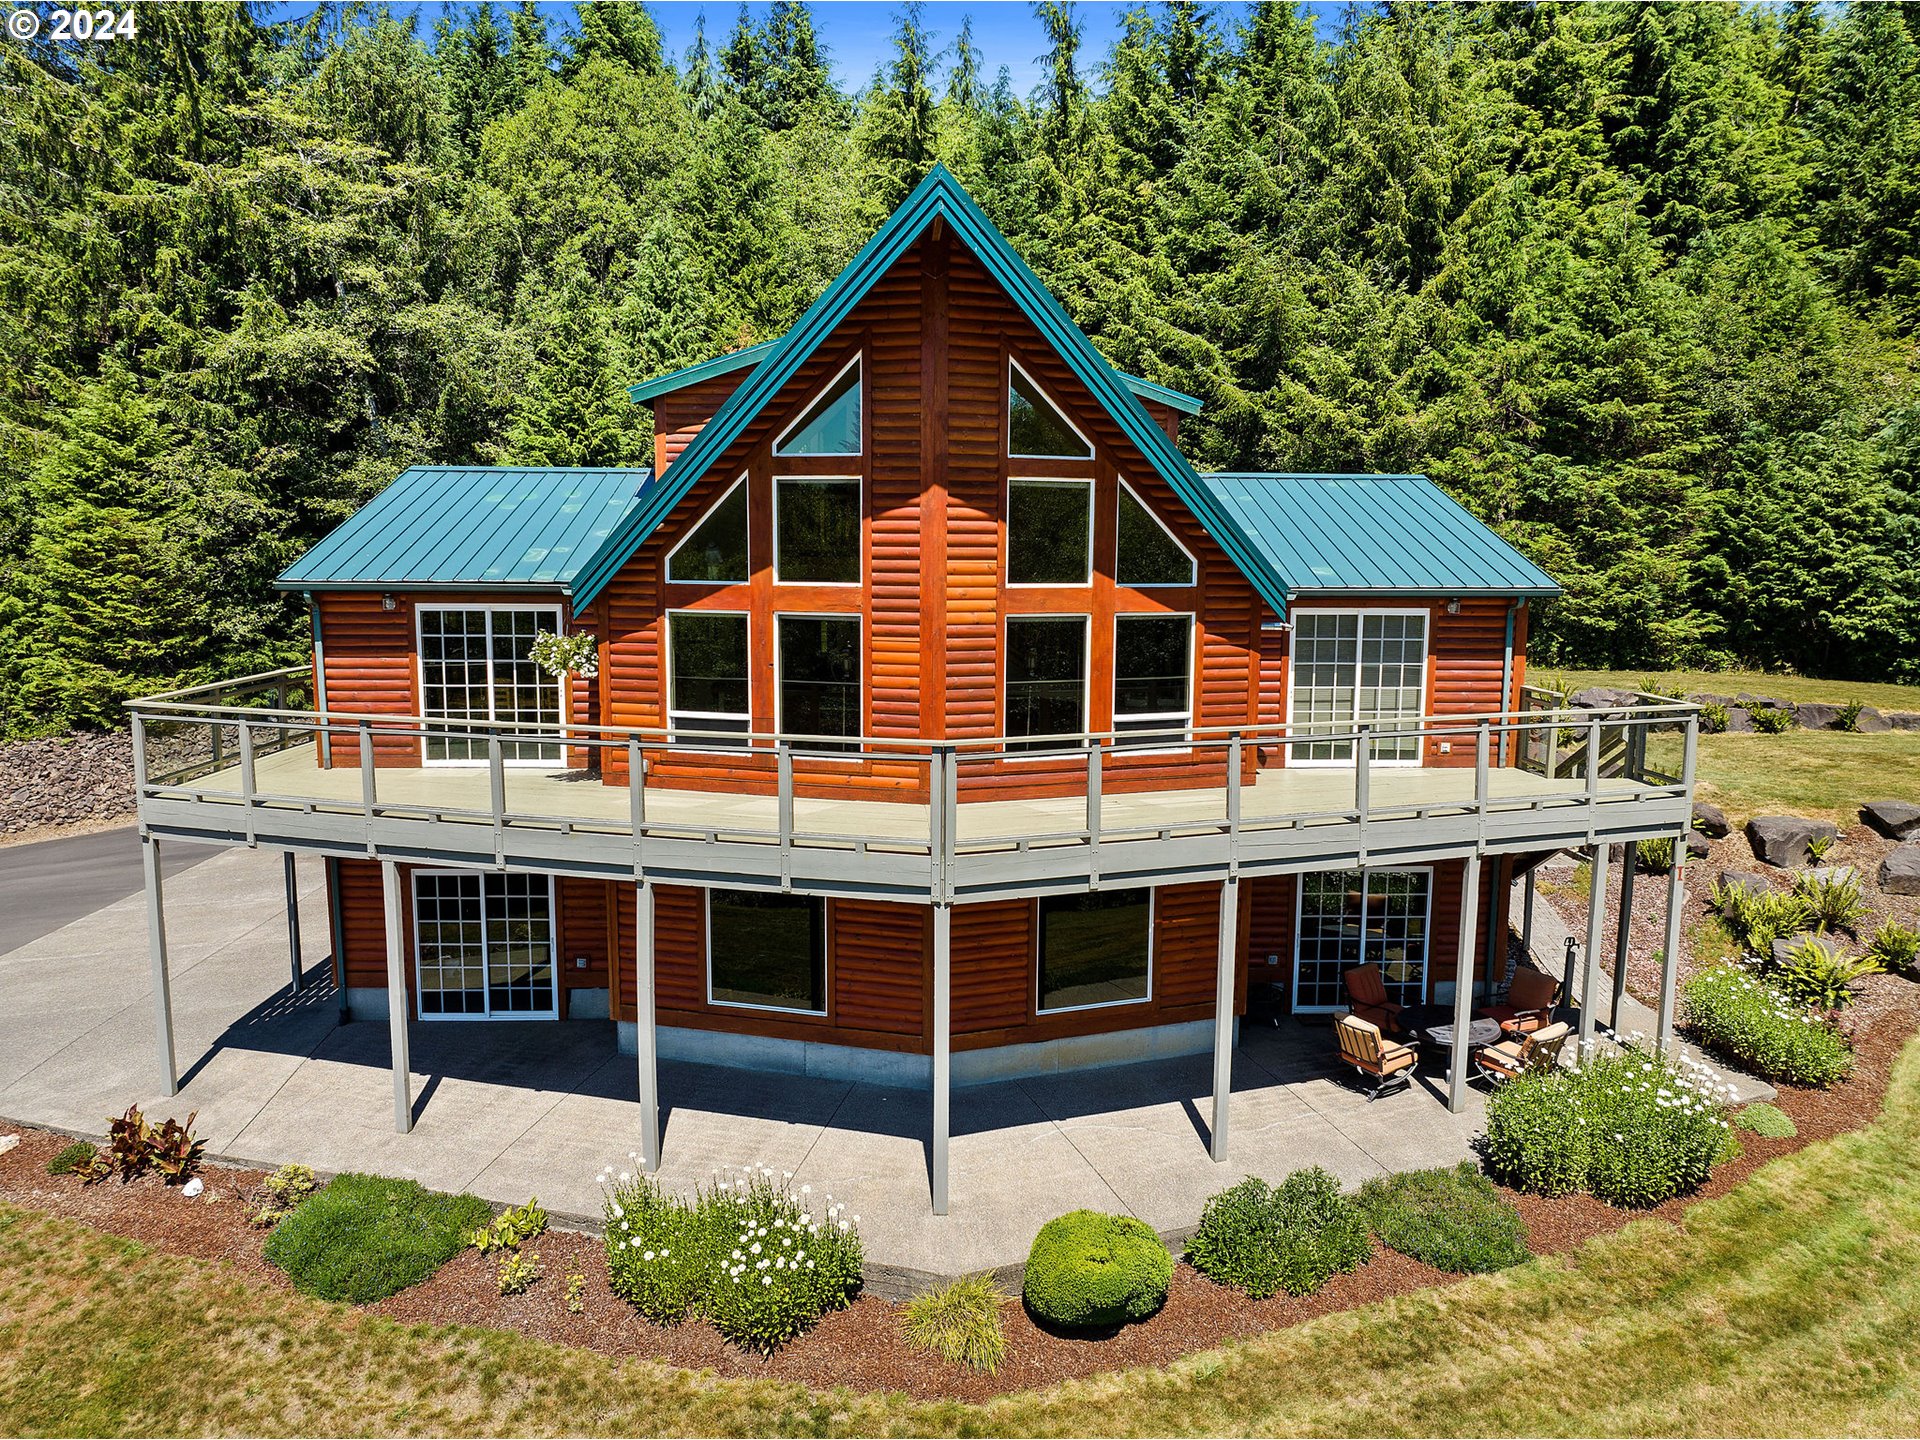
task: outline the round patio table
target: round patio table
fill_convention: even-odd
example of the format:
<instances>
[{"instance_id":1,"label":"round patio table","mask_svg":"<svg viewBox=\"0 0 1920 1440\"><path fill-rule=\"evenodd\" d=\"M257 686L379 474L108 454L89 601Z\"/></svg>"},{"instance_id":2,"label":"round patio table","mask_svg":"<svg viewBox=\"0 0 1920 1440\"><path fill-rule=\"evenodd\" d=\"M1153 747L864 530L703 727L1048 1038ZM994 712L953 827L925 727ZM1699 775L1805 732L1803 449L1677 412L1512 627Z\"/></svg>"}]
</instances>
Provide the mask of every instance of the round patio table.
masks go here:
<instances>
[{"instance_id":1,"label":"round patio table","mask_svg":"<svg viewBox=\"0 0 1920 1440\"><path fill-rule=\"evenodd\" d=\"M1454 1025L1450 1016L1444 1023L1423 1024L1415 1031L1423 1045L1451 1051L1454 1040ZM1476 1018L1469 1022L1467 1040L1469 1050L1497 1043L1502 1033L1498 1020Z\"/></svg>"}]
</instances>

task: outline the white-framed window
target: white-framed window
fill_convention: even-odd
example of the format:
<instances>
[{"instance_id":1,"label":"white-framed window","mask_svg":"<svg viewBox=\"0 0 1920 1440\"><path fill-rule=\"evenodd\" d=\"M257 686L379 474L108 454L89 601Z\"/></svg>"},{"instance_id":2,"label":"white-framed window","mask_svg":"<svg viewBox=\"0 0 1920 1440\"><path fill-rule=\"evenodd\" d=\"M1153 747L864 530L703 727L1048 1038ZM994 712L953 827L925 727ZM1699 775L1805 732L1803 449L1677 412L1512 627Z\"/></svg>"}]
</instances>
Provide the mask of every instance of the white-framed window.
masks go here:
<instances>
[{"instance_id":1,"label":"white-framed window","mask_svg":"<svg viewBox=\"0 0 1920 1440\"><path fill-rule=\"evenodd\" d=\"M665 577L669 583L731 584L747 582L750 576L748 529L748 490L744 475L711 505L704 517L667 556Z\"/></svg>"},{"instance_id":2,"label":"white-framed window","mask_svg":"<svg viewBox=\"0 0 1920 1440\"><path fill-rule=\"evenodd\" d=\"M418 1004L422 1019L557 1019L556 921L552 877L518 872L495 873L466 870L426 870L412 872Z\"/></svg>"},{"instance_id":3,"label":"white-framed window","mask_svg":"<svg viewBox=\"0 0 1920 1440\"><path fill-rule=\"evenodd\" d=\"M1428 612L1424 610L1373 610L1298 609L1294 610L1288 695L1290 734L1296 737L1349 732L1361 722L1386 730L1414 727L1425 712ZM1351 765L1354 760L1352 739L1293 739L1287 763L1299 765ZM1369 761L1387 765L1415 766L1421 763L1422 745L1417 735L1371 741Z\"/></svg>"},{"instance_id":4,"label":"white-framed window","mask_svg":"<svg viewBox=\"0 0 1920 1440\"><path fill-rule=\"evenodd\" d=\"M863 484L857 476L777 476L774 481L774 583L858 586L862 580L864 547L861 530Z\"/></svg>"},{"instance_id":5,"label":"white-framed window","mask_svg":"<svg viewBox=\"0 0 1920 1440\"><path fill-rule=\"evenodd\" d=\"M1192 554L1146 505L1123 478L1117 488L1115 583L1137 589L1193 586L1197 581L1197 562Z\"/></svg>"},{"instance_id":6,"label":"white-framed window","mask_svg":"<svg viewBox=\"0 0 1920 1440\"><path fill-rule=\"evenodd\" d=\"M1190 614L1150 613L1116 613L1113 652L1113 727L1117 745L1172 746L1182 744L1189 737L1165 734L1188 729L1192 718L1194 617Z\"/></svg>"},{"instance_id":7,"label":"white-framed window","mask_svg":"<svg viewBox=\"0 0 1920 1440\"><path fill-rule=\"evenodd\" d=\"M1332 1012L1350 1007L1343 979L1345 971L1369 962L1380 967L1389 998L1404 1005L1420 1004L1425 999L1431 928L1432 870L1425 867L1307 872L1298 876L1293 1004L1297 1012Z\"/></svg>"},{"instance_id":8,"label":"white-framed window","mask_svg":"<svg viewBox=\"0 0 1920 1440\"><path fill-rule=\"evenodd\" d=\"M1007 584L1014 589L1047 586L1085 586L1091 582L1093 546L1093 481L1085 478L1010 477L1007 486Z\"/></svg>"},{"instance_id":9,"label":"white-framed window","mask_svg":"<svg viewBox=\"0 0 1920 1440\"><path fill-rule=\"evenodd\" d=\"M666 660L669 730L676 736L690 733L696 744L718 746L746 745L751 723L749 671L748 618L746 612L703 610L670 611L666 618Z\"/></svg>"},{"instance_id":10,"label":"white-framed window","mask_svg":"<svg viewBox=\"0 0 1920 1440\"><path fill-rule=\"evenodd\" d=\"M1037 902L1036 933L1036 1009L1040 1014L1143 1003L1151 999L1156 892L1150 886L1041 896Z\"/></svg>"},{"instance_id":11,"label":"white-framed window","mask_svg":"<svg viewBox=\"0 0 1920 1440\"><path fill-rule=\"evenodd\" d=\"M1089 617L1084 615L1014 615L1006 618L1003 650L1004 730L1010 751L1038 751L1077 746L1087 730Z\"/></svg>"},{"instance_id":12,"label":"white-framed window","mask_svg":"<svg viewBox=\"0 0 1920 1440\"><path fill-rule=\"evenodd\" d=\"M814 737L848 737L844 740L809 739L799 747L808 750L856 750L863 727L862 688L863 620L859 614L781 614L775 615L776 729L780 734Z\"/></svg>"},{"instance_id":13,"label":"white-framed window","mask_svg":"<svg viewBox=\"0 0 1920 1440\"><path fill-rule=\"evenodd\" d=\"M824 897L786 893L709 888L706 892L708 1002L717 1005L823 1016L828 1012L827 902Z\"/></svg>"},{"instance_id":14,"label":"white-framed window","mask_svg":"<svg viewBox=\"0 0 1920 1440\"><path fill-rule=\"evenodd\" d=\"M818 399L776 440L772 453L777 456L838 456L863 454L863 390L861 357L857 355L835 375Z\"/></svg>"},{"instance_id":15,"label":"white-framed window","mask_svg":"<svg viewBox=\"0 0 1920 1440\"><path fill-rule=\"evenodd\" d=\"M1008 456L1015 458L1066 458L1089 459L1093 456L1092 442L1066 416L1017 362L1009 357L1007 394L1008 416Z\"/></svg>"},{"instance_id":16,"label":"white-framed window","mask_svg":"<svg viewBox=\"0 0 1920 1440\"><path fill-rule=\"evenodd\" d=\"M419 604L415 609L422 716L458 731L485 720L530 727L559 725L565 716L562 678L549 675L530 659L530 650L537 632L558 633L562 617L558 606L483 607ZM483 728L468 734L449 734L429 723L421 740L424 765L462 765L487 764L489 750ZM557 739L507 739L503 745L505 764L527 767L557 766L563 763L562 745Z\"/></svg>"}]
</instances>

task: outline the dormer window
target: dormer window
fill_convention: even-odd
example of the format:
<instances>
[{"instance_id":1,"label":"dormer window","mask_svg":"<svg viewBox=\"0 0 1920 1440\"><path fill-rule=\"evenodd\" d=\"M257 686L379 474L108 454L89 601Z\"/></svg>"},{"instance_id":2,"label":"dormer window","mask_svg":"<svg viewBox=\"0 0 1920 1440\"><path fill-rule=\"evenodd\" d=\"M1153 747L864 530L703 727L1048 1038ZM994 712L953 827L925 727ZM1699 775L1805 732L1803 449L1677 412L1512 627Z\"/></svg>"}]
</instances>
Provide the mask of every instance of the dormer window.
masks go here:
<instances>
[{"instance_id":1,"label":"dormer window","mask_svg":"<svg viewBox=\"0 0 1920 1440\"><path fill-rule=\"evenodd\" d=\"M1066 458L1091 459L1093 452L1091 443L1082 435L1017 363L1010 361L1008 395L1008 454L1017 458Z\"/></svg>"},{"instance_id":2,"label":"dormer window","mask_svg":"<svg viewBox=\"0 0 1920 1440\"><path fill-rule=\"evenodd\" d=\"M773 453L778 456L848 456L862 454L862 372L860 359L857 355L833 380L822 395L774 445Z\"/></svg>"}]
</instances>

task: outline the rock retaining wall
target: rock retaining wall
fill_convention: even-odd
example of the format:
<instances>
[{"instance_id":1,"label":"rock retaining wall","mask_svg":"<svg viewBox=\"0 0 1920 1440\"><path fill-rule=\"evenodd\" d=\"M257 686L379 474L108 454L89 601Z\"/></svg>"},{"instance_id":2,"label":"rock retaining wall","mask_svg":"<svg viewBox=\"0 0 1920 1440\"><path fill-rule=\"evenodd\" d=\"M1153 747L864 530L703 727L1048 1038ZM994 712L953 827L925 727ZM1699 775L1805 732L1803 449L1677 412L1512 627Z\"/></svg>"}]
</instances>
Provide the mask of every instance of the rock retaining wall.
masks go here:
<instances>
[{"instance_id":1,"label":"rock retaining wall","mask_svg":"<svg viewBox=\"0 0 1920 1440\"><path fill-rule=\"evenodd\" d=\"M133 749L128 733L86 732L67 736L0 743L0 835L12 835L45 827L109 819L133 813Z\"/></svg>"}]
</instances>

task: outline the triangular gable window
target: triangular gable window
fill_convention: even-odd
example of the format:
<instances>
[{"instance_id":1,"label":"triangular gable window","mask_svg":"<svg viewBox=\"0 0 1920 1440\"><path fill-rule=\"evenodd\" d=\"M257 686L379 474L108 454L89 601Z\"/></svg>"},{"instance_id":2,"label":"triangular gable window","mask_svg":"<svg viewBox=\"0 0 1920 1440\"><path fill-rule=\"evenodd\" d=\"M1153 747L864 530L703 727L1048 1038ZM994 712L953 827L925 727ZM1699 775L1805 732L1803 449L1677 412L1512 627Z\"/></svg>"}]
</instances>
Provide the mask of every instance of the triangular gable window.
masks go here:
<instances>
[{"instance_id":1,"label":"triangular gable window","mask_svg":"<svg viewBox=\"0 0 1920 1440\"><path fill-rule=\"evenodd\" d=\"M744 477L712 506L707 515L670 554L667 561L667 580L680 583L745 583L748 579L748 499Z\"/></svg>"},{"instance_id":2,"label":"triangular gable window","mask_svg":"<svg viewBox=\"0 0 1920 1440\"><path fill-rule=\"evenodd\" d=\"M1038 458L1047 457L1092 458L1092 447L1017 364L1010 362L1008 397L1009 429L1009 455L1017 457Z\"/></svg>"},{"instance_id":3,"label":"triangular gable window","mask_svg":"<svg viewBox=\"0 0 1920 1440\"><path fill-rule=\"evenodd\" d=\"M857 455L862 453L862 390L860 361L857 356L835 379L821 397L774 446L774 454L784 456L829 455Z\"/></svg>"},{"instance_id":4,"label":"triangular gable window","mask_svg":"<svg viewBox=\"0 0 1920 1440\"><path fill-rule=\"evenodd\" d=\"M1119 488L1115 582L1137 588L1164 586L1190 586L1195 583L1196 569L1194 558L1122 480Z\"/></svg>"}]
</instances>

